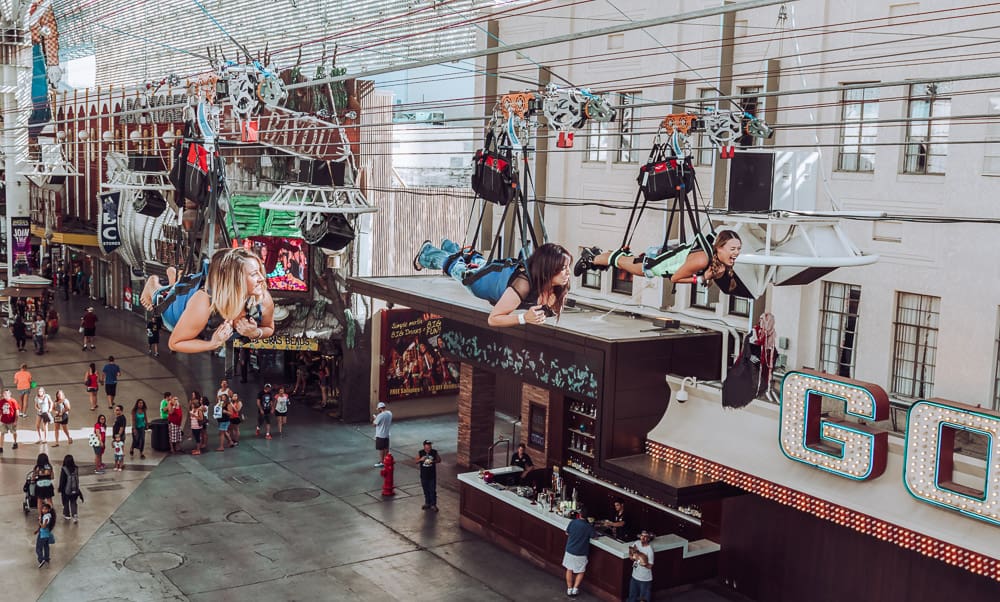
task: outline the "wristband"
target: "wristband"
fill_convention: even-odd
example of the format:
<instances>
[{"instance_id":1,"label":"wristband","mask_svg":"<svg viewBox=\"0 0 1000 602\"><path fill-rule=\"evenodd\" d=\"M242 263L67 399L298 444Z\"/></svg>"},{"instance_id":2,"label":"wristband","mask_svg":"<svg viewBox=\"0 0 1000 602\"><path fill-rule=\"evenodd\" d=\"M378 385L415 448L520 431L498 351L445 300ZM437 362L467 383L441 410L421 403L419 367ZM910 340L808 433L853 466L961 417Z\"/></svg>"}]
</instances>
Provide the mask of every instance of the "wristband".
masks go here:
<instances>
[{"instance_id":1,"label":"wristband","mask_svg":"<svg viewBox=\"0 0 1000 602\"><path fill-rule=\"evenodd\" d=\"M695 275L691 277L691 283L696 285L699 284L699 277L696 275Z\"/></svg>"},{"instance_id":2,"label":"wristband","mask_svg":"<svg viewBox=\"0 0 1000 602\"><path fill-rule=\"evenodd\" d=\"M259 339L262 337L263 333L262 329L258 327L257 330L255 338L254 336L255 339Z\"/></svg>"},{"instance_id":3,"label":"wristband","mask_svg":"<svg viewBox=\"0 0 1000 602\"><path fill-rule=\"evenodd\" d=\"M526 325L525 314L523 313L519 314L518 314L517 318L520 325Z\"/></svg>"}]
</instances>

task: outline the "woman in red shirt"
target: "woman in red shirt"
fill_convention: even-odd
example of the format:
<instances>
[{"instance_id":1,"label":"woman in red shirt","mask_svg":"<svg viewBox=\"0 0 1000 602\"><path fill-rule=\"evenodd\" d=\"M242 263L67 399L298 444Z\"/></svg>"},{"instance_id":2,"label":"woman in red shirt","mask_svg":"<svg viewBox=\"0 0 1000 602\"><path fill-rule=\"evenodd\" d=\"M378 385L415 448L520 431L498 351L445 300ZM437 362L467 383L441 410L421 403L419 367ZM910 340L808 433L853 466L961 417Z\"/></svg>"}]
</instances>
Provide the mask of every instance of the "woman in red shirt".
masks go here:
<instances>
[{"instance_id":1,"label":"woman in red shirt","mask_svg":"<svg viewBox=\"0 0 1000 602\"><path fill-rule=\"evenodd\" d=\"M89 397L90 403L90 410L94 412L97 408L97 393L99 385L99 376L94 363L90 363L89 366L88 371L85 375L85 387Z\"/></svg>"},{"instance_id":2,"label":"woman in red shirt","mask_svg":"<svg viewBox=\"0 0 1000 602\"><path fill-rule=\"evenodd\" d=\"M99 445L93 446L95 457L95 472L102 475L105 471L105 466L102 460L102 456L105 450L107 421L105 415L100 414L94 426L94 433L97 437L90 440L93 442L99 442Z\"/></svg>"},{"instance_id":3,"label":"woman in red shirt","mask_svg":"<svg viewBox=\"0 0 1000 602\"><path fill-rule=\"evenodd\" d=\"M183 432L182 428L183 422L183 411L177 396L172 396L168 405L168 426L170 449L171 453L183 453L180 448L182 439Z\"/></svg>"}]
</instances>

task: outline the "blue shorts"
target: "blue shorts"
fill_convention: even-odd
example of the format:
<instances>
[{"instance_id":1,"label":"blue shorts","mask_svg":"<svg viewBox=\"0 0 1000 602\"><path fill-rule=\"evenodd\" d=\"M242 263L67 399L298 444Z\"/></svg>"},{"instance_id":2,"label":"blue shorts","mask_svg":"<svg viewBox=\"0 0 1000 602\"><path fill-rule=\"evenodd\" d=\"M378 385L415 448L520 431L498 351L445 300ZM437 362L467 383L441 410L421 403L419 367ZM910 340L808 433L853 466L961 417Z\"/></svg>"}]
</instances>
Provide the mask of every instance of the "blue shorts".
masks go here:
<instances>
[{"instance_id":1,"label":"blue shorts","mask_svg":"<svg viewBox=\"0 0 1000 602\"><path fill-rule=\"evenodd\" d=\"M226 420L228 421L220 421L218 424L218 428L219 432L224 432L228 430L230 426L230 421Z\"/></svg>"}]
</instances>

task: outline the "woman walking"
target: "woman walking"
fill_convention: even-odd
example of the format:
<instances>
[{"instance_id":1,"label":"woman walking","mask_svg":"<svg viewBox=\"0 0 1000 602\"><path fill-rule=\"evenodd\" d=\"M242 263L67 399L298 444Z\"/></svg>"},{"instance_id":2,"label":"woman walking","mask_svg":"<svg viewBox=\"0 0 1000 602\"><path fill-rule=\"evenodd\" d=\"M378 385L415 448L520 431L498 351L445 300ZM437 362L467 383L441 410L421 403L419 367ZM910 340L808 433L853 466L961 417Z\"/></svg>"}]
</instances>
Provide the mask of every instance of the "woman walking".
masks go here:
<instances>
[{"instance_id":1,"label":"woman walking","mask_svg":"<svg viewBox=\"0 0 1000 602\"><path fill-rule=\"evenodd\" d=\"M147 425L147 410L145 401L139 397L136 401L131 411L133 420L132 441L130 451L130 457L134 457L134 453L137 448L140 452L140 458L145 460L144 450Z\"/></svg>"},{"instance_id":2,"label":"woman walking","mask_svg":"<svg viewBox=\"0 0 1000 602\"><path fill-rule=\"evenodd\" d=\"M275 412L278 431L279 436L283 436L283 428L287 421L287 415L289 403L289 397L283 386L279 388L279 392L275 399Z\"/></svg>"},{"instance_id":3,"label":"woman walking","mask_svg":"<svg viewBox=\"0 0 1000 602\"><path fill-rule=\"evenodd\" d=\"M82 502L84 499L80 485L78 468L72 455L66 455L64 460L59 479L58 490L61 495L61 499L63 507L63 517L68 520L72 517L74 523L78 522L78 501Z\"/></svg>"},{"instance_id":4,"label":"woman walking","mask_svg":"<svg viewBox=\"0 0 1000 602\"><path fill-rule=\"evenodd\" d=\"M213 418L218 421L219 443L219 447L215 450L219 452L225 451L224 440L229 440L231 448L235 445L229 433L231 416L232 416L232 407L227 395L221 395L213 409Z\"/></svg>"},{"instance_id":5,"label":"woman walking","mask_svg":"<svg viewBox=\"0 0 1000 602\"><path fill-rule=\"evenodd\" d=\"M53 404L53 413L55 442L52 447L59 446L59 439L60 429L65 434L67 442L71 445L73 441L68 429L68 425L71 406L69 400L66 398L64 390L57 390L56 398Z\"/></svg>"},{"instance_id":6,"label":"woman walking","mask_svg":"<svg viewBox=\"0 0 1000 602\"><path fill-rule=\"evenodd\" d=\"M49 427L49 423L52 422L52 407L53 403L51 398L45 391L44 387L38 387L36 391L36 396L34 402L36 413L36 431L38 435L38 442L42 444L46 444Z\"/></svg>"},{"instance_id":7,"label":"woman walking","mask_svg":"<svg viewBox=\"0 0 1000 602\"><path fill-rule=\"evenodd\" d=\"M18 352L24 352L27 338L27 326L21 316L17 315L11 326L11 330L12 334L15 339Z\"/></svg>"},{"instance_id":8,"label":"woman walking","mask_svg":"<svg viewBox=\"0 0 1000 602\"><path fill-rule=\"evenodd\" d=\"M200 455L202 447L203 429L204 422L203 417L203 411L201 399L194 399L189 405L189 418L192 437L194 447L191 455Z\"/></svg>"},{"instance_id":9,"label":"woman walking","mask_svg":"<svg viewBox=\"0 0 1000 602\"><path fill-rule=\"evenodd\" d=\"M181 449L181 445L183 434L183 422L184 414L177 396L172 396L168 404L168 429L170 449L170 453L184 453Z\"/></svg>"},{"instance_id":10,"label":"woman walking","mask_svg":"<svg viewBox=\"0 0 1000 602\"><path fill-rule=\"evenodd\" d=\"M95 363L90 363L89 366L88 371L85 375L85 385L90 401L90 410L94 412L97 408L97 394L99 386L99 376L96 369Z\"/></svg>"},{"instance_id":11,"label":"woman walking","mask_svg":"<svg viewBox=\"0 0 1000 602\"><path fill-rule=\"evenodd\" d=\"M41 512L43 503L47 503L51 505L54 493L53 470L48 455L44 453L40 453L36 460L36 464L33 470L33 479L35 482L35 491L39 512Z\"/></svg>"},{"instance_id":12,"label":"woman walking","mask_svg":"<svg viewBox=\"0 0 1000 602\"><path fill-rule=\"evenodd\" d=\"M231 416L229 422L228 434L230 441L230 447L234 447L239 445L240 437L240 425L243 419L243 403L236 392L233 392L229 399L230 412Z\"/></svg>"},{"instance_id":13,"label":"woman walking","mask_svg":"<svg viewBox=\"0 0 1000 602\"><path fill-rule=\"evenodd\" d=\"M90 439L90 443L95 455L95 473L100 474L104 474L105 468L102 458L105 449L106 441L107 420L104 414L100 414L94 426L93 432Z\"/></svg>"}]
</instances>

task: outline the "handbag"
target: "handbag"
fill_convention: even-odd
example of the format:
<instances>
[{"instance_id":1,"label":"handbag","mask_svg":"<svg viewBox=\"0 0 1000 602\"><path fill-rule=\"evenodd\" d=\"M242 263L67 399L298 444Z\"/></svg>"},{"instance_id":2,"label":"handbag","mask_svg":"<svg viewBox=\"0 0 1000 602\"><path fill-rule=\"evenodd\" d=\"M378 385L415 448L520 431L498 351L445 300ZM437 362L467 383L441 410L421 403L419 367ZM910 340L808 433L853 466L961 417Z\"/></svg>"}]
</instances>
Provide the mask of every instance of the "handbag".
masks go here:
<instances>
[{"instance_id":1,"label":"handbag","mask_svg":"<svg viewBox=\"0 0 1000 602\"><path fill-rule=\"evenodd\" d=\"M90 447L97 448L101 448L101 440L96 432L91 432L88 442Z\"/></svg>"},{"instance_id":2,"label":"handbag","mask_svg":"<svg viewBox=\"0 0 1000 602\"><path fill-rule=\"evenodd\" d=\"M690 157L679 158L668 152L669 148L662 144L654 144L646 164L641 166L637 180L640 189L646 201L657 201L681 197L694 188L694 169Z\"/></svg>"},{"instance_id":3,"label":"handbag","mask_svg":"<svg viewBox=\"0 0 1000 602\"><path fill-rule=\"evenodd\" d=\"M56 543L56 539L53 533L50 531L48 538L48 540L49 544L53 544Z\"/></svg>"},{"instance_id":4,"label":"handbag","mask_svg":"<svg viewBox=\"0 0 1000 602\"><path fill-rule=\"evenodd\" d=\"M80 334L83 334L85 329L84 328L82 325L78 330Z\"/></svg>"},{"instance_id":5,"label":"handbag","mask_svg":"<svg viewBox=\"0 0 1000 602\"><path fill-rule=\"evenodd\" d=\"M509 142L504 134L498 141L491 130L487 134L484 147L476 152L473 161L473 172L471 180L472 187L478 196L486 200L503 206L512 201L518 192L518 176ZM507 141L507 146L501 150L502 141Z\"/></svg>"}]
</instances>

